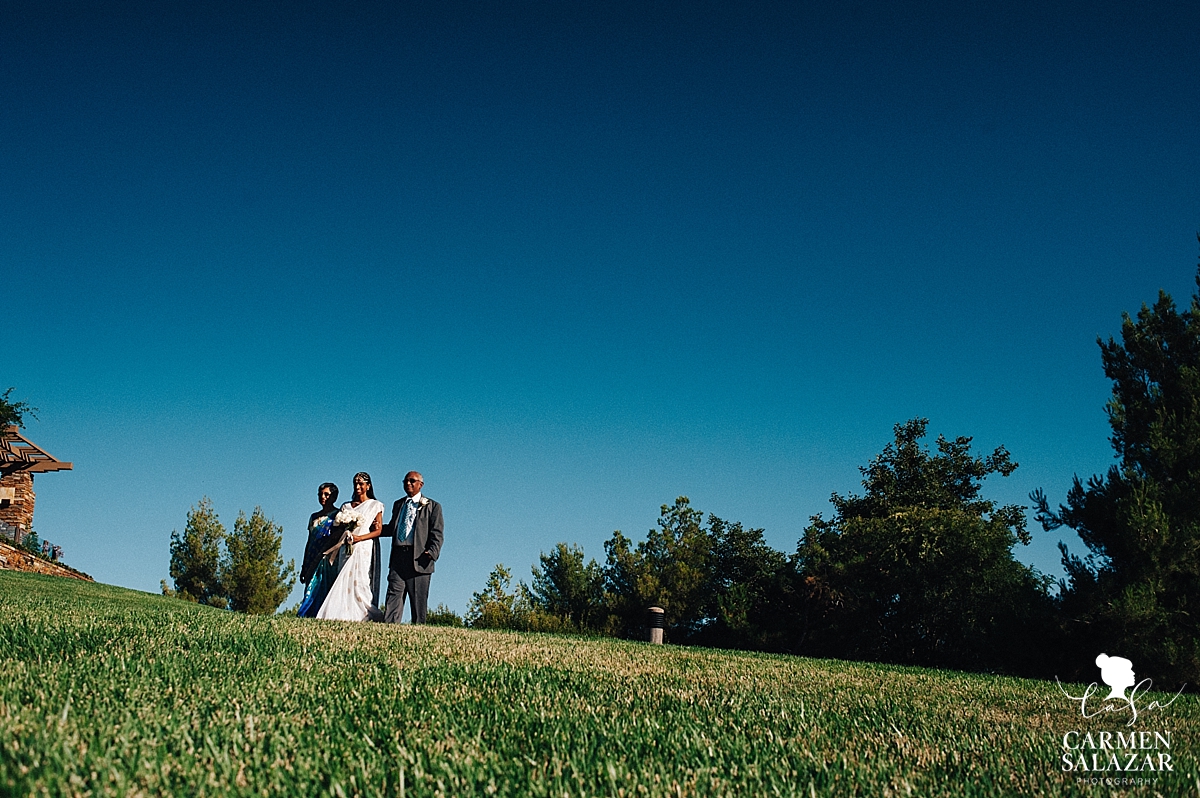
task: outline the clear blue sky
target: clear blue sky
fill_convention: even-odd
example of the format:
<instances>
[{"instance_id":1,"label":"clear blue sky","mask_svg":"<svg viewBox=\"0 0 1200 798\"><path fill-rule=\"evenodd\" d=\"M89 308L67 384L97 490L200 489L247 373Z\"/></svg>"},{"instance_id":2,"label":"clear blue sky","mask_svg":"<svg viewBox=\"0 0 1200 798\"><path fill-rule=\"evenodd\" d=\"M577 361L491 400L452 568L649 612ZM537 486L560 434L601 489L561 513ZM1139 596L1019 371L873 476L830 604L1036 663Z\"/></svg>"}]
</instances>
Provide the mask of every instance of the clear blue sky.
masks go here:
<instances>
[{"instance_id":1,"label":"clear blue sky","mask_svg":"<svg viewBox=\"0 0 1200 798\"><path fill-rule=\"evenodd\" d=\"M430 595L460 612L498 561L525 579L539 552L568 540L598 559L613 529L639 539L678 494L706 512L764 529L774 547L792 552L810 515L829 512L828 495L859 490L859 469L890 440L894 423L925 415L934 434L973 436L981 452L1004 443L1022 467L985 491L1002 502L1021 502L1037 486L1061 501L1073 474L1090 475L1112 462L1103 407L1109 393L1095 341L1163 288L1186 302L1200 251L1200 7L1193 3L647 3L5 3L0 26L0 286L5 308L0 385L42 409L27 435L76 469L37 477L37 529L98 580L155 592L167 572L169 534L205 494L227 522L258 505L285 528L285 555L299 558L318 482L335 481L347 496L354 471L368 470L386 504L401 494L402 474L416 468L446 512L446 545ZM1020 557L1058 574L1057 535L1039 532Z\"/></svg>"}]
</instances>

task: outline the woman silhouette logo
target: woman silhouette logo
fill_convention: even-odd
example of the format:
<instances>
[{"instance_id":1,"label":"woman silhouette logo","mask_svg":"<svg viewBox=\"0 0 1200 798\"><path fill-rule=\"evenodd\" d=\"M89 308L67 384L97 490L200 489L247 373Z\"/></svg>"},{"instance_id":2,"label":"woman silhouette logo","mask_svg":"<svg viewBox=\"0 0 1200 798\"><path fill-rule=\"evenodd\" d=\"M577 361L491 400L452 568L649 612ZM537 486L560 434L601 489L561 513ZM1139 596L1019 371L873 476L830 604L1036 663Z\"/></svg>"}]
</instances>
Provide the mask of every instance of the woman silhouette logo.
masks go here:
<instances>
[{"instance_id":1,"label":"woman silhouette logo","mask_svg":"<svg viewBox=\"0 0 1200 798\"><path fill-rule=\"evenodd\" d=\"M1110 687L1109 695L1089 711L1088 705L1089 699L1095 702L1097 694L1102 691L1096 682L1090 683L1081 695L1075 696L1066 691L1060 682L1057 687L1065 697L1079 703L1081 713L1084 718L1096 717L1102 713L1129 711L1130 718L1126 726L1133 726L1136 722L1140 712L1166 709L1182 694L1186 684L1169 701L1151 700L1143 707L1138 706L1139 697L1145 702L1145 694L1152 689L1152 682L1149 677L1137 682L1131 660L1122 657L1100 654L1094 661L1101 671L1102 681ZM1126 690L1131 689L1130 693L1126 696ZM1108 703L1113 699L1117 700L1113 703Z\"/></svg>"},{"instance_id":2,"label":"woman silhouette logo","mask_svg":"<svg viewBox=\"0 0 1200 798\"><path fill-rule=\"evenodd\" d=\"M1125 694L1126 689L1135 685L1136 681L1132 663L1129 659L1116 656L1109 656L1102 653L1096 658L1095 663L1101 670L1101 678L1112 690L1105 700L1114 698L1129 701Z\"/></svg>"}]
</instances>

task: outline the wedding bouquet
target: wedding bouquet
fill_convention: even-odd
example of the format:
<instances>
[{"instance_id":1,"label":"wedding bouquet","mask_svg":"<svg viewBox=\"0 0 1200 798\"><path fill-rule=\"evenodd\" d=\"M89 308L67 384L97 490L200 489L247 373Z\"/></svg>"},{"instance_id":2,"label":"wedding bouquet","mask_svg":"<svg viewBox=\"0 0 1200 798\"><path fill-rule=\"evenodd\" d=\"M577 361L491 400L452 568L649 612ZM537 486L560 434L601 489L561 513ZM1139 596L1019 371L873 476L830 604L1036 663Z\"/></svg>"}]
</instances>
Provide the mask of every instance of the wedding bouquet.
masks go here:
<instances>
[{"instance_id":1,"label":"wedding bouquet","mask_svg":"<svg viewBox=\"0 0 1200 798\"><path fill-rule=\"evenodd\" d=\"M357 516L347 509L344 508L339 511L334 520L335 527L342 532L347 545L352 549L353 543L350 539L359 525L360 520Z\"/></svg>"}]
</instances>

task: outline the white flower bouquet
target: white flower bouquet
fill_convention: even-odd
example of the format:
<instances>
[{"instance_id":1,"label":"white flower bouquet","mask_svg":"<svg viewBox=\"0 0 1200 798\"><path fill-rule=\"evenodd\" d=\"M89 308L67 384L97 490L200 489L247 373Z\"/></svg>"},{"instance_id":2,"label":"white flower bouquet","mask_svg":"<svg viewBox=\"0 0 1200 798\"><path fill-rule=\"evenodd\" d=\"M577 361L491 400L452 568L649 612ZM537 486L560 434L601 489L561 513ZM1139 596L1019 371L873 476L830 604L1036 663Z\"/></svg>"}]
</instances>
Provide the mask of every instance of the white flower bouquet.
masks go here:
<instances>
[{"instance_id":1,"label":"white flower bouquet","mask_svg":"<svg viewBox=\"0 0 1200 798\"><path fill-rule=\"evenodd\" d=\"M346 545L352 548L353 544L352 537L360 522L359 517L346 508L342 508L335 517L334 522L336 527L342 531Z\"/></svg>"}]
</instances>

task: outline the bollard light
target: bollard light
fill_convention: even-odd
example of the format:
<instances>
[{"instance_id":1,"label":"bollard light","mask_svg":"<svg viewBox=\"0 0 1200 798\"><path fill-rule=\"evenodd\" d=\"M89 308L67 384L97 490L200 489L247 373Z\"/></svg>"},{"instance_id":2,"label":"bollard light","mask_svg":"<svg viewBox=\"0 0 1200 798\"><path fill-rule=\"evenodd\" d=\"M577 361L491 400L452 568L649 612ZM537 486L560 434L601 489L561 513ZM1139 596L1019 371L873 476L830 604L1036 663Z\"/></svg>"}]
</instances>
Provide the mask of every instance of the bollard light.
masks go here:
<instances>
[{"instance_id":1,"label":"bollard light","mask_svg":"<svg viewBox=\"0 0 1200 798\"><path fill-rule=\"evenodd\" d=\"M655 606L648 609L649 643L662 645L665 623L665 609Z\"/></svg>"}]
</instances>

